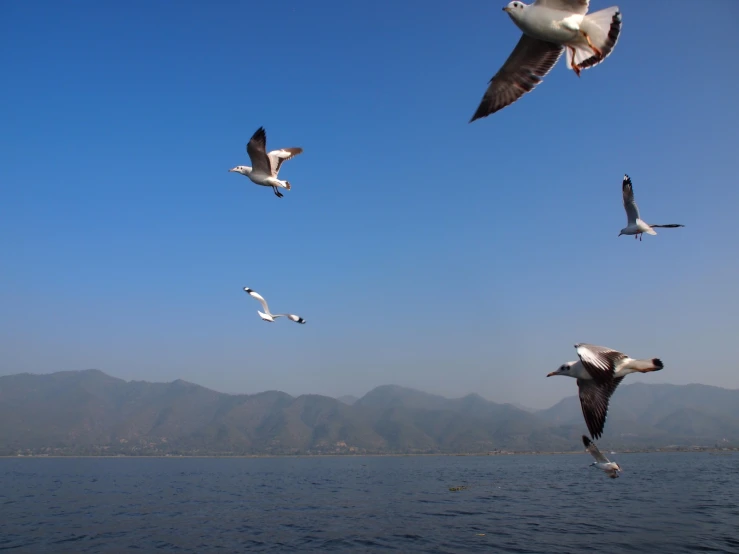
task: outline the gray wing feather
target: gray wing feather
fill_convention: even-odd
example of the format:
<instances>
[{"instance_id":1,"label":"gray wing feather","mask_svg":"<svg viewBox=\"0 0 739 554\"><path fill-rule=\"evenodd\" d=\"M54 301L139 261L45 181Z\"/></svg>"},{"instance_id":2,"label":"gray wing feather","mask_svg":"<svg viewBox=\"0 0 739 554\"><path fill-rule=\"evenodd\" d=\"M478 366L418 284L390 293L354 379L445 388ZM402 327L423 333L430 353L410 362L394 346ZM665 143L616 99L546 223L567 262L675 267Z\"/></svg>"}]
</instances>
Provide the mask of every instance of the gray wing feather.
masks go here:
<instances>
[{"instance_id":1,"label":"gray wing feather","mask_svg":"<svg viewBox=\"0 0 739 554\"><path fill-rule=\"evenodd\" d=\"M611 387L607 384L600 384L593 380L586 380L578 379L579 396L583 415L589 431L593 439L598 439L602 434L606 419L611 392Z\"/></svg>"},{"instance_id":2,"label":"gray wing feather","mask_svg":"<svg viewBox=\"0 0 739 554\"><path fill-rule=\"evenodd\" d=\"M272 171L270 161L266 151L266 134L264 128L260 127L251 138L246 147L247 152L250 158L254 172L270 175Z\"/></svg>"},{"instance_id":3,"label":"gray wing feather","mask_svg":"<svg viewBox=\"0 0 739 554\"><path fill-rule=\"evenodd\" d=\"M625 174L622 185L623 203L627 216L627 225L631 226L636 224L637 219L639 219L639 210L634 198L633 186L630 177Z\"/></svg>"},{"instance_id":4,"label":"gray wing feather","mask_svg":"<svg viewBox=\"0 0 739 554\"><path fill-rule=\"evenodd\" d=\"M272 175L272 176L277 177L282 163L302 153L304 149L297 147L293 147L289 148L284 148L279 150L273 151L268 154Z\"/></svg>"},{"instance_id":5,"label":"gray wing feather","mask_svg":"<svg viewBox=\"0 0 739 554\"><path fill-rule=\"evenodd\" d=\"M608 463L611 461L603 455L597 447L587 436L583 435L582 438L584 444L587 452L589 452L597 462L602 463Z\"/></svg>"},{"instance_id":6,"label":"gray wing feather","mask_svg":"<svg viewBox=\"0 0 739 554\"><path fill-rule=\"evenodd\" d=\"M501 68L492 78L477 110L469 122L485 117L511 104L536 87L556 63L564 50L562 46L536 39L523 34L513 51Z\"/></svg>"}]
</instances>

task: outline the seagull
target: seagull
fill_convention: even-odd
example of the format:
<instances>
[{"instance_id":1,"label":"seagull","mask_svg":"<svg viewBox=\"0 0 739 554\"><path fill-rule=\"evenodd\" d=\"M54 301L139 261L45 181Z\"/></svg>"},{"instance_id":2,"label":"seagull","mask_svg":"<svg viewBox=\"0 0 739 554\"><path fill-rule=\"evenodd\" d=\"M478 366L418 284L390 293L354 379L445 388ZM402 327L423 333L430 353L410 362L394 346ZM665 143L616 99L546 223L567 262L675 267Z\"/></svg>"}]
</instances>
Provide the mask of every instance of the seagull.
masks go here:
<instances>
[{"instance_id":1,"label":"seagull","mask_svg":"<svg viewBox=\"0 0 739 554\"><path fill-rule=\"evenodd\" d=\"M648 224L641 220L639 214L639 210L634 198L632 182L629 176L625 173L622 184L623 203L627 216L627 226L621 230L618 236L625 235L633 235L641 241L642 233L646 233L652 235L657 235L653 228L670 228L685 227L681 224L666 224L662 225Z\"/></svg>"},{"instance_id":2,"label":"seagull","mask_svg":"<svg viewBox=\"0 0 739 554\"><path fill-rule=\"evenodd\" d=\"M625 376L633 372L647 373L663 369L663 363L659 358L645 359L634 359L618 351L605 347L582 343L574 345L580 361L570 361L560 366L556 371L549 373L547 377L559 375L569 376L577 379L581 408L589 431L593 439L598 439L602 434L605 422L610 398Z\"/></svg>"},{"instance_id":3,"label":"seagull","mask_svg":"<svg viewBox=\"0 0 739 554\"><path fill-rule=\"evenodd\" d=\"M244 291L254 298L258 300L261 304L266 313L257 310L260 317L264 320L270 322L275 322L275 318L284 316L297 323L305 324L305 320L301 317L293 314L271 314L266 301L262 296L248 287L244 287Z\"/></svg>"},{"instance_id":4,"label":"seagull","mask_svg":"<svg viewBox=\"0 0 739 554\"><path fill-rule=\"evenodd\" d=\"M492 78L477 110L469 122L488 116L511 104L536 87L555 65L561 56L562 52L566 50L567 64L579 78L581 70L599 64L613 51L620 35L622 18L619 8L615 6L586 15L589 7L589 0L535 0L530 6L519 1L512 1L503 9L523 33L515 48L501 68Z\"/></svg>"},{"instance_id":5,"label":"seagull","mask_svg":"<svg viewBox=\"0 0 739 554\"><path fill-rule=\"evenodd\" d=\"M260 127L253 135L245 148L254 167L244 166L237 166L229 170L229 172L236 172L246 176L256 184L264 186L271 186L276 196L281 199L283 195L277 187L291 190L290 182L276 179L282 163L302 153L303 149L298 147L286 148L266 153L266 134L264 128Z\"/></svg>"},{"instance_id":6,"label":"seagull","mask_svg":"<svg viewBox=\"0 0 739 554\"><path fill-rule=\"evenodd\" d=\"M590 465L593 466L604 471L608 477L615 479L619 477L618 473L622 470L618 464L609 460L602 454L594 443L586 436L582 434L582 440L587 452L591 454L596 461Z\"/></svg>"}]
</instances>

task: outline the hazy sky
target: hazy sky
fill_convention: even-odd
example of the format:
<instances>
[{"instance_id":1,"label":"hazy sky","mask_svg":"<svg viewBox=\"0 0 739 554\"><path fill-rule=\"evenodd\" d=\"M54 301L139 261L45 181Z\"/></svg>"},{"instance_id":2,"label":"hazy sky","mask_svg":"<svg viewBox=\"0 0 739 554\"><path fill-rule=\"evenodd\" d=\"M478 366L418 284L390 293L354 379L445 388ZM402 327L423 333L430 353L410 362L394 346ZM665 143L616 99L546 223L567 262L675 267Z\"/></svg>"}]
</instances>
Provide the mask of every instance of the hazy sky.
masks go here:
<instances>
[{"instance_id":1,"label":"hazy sky","mask_svg":"<svg viewBox=\"0 0 739 554\"><path fill-rule=\"evenodd\" d=\"M182 378L223 392L252 393L274 388L293 394L361 395L377 385L395 383L449 396L476 392L492 400L544 407L576 391L575 380L544 376L575 356L575 342L603 344L637 357L662 357L665 370L628 381L709 384L739 389L739 209L738 1L714 1L707 19L703 0L666 2L622 1L623 33L611 57L577 78L562 59L535 91L491 117L467 124L490 80L521 36L504 11L505 0L348 2L343 0L256 2L137 2L5 2L0 10L0 122L0 374L96 368L123 379L166 381ZM305 153L283 165L279 176L293 184L283 199L227 169L249 162L244 145L260 124L266 127L269 148L303 146ZM643 218L652 223L685 223L686 228L660 230L658 236L616 237L626 221L620 198L623 173L630 174ZM244 285L264 294L274 311L300 313L308 324L261 322ZM592 0L593 11L610 6L610 1Z\"/></svg>"}]
</instances>

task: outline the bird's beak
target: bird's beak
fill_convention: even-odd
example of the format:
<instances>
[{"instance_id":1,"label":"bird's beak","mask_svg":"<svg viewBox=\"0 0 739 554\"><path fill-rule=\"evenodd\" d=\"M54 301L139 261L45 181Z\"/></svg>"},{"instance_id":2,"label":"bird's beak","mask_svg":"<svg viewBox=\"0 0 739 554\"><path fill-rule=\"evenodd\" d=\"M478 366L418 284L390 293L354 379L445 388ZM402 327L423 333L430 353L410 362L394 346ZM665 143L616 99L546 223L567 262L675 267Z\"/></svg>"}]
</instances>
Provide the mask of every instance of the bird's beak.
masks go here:
<instances>
[{"instance_id":1,"label":"bird's beak","mask_svg":"<svg viewBox=\"0 0 739 554\"><path fill-rule=\"evenodd\" d=\"M234 172L237 170L234 168L232 168L227 171L229 172Z\"/></svg>"},{"instance_id":2,"label":"bird's beak","mask_svg":"<svg viewBox=\"0 0 739 554\"><path fill-rule=\"evenodd\" d=\"M504 11L510 13L511 11L512 10L508 7L505 7L501 9Z\"/></svg>"},{"instance_id":3,"label":"bird's beak","mask_svg":"<svg viewBox=\"0 0 739 554\"><path fill-rule=\"evenodd\" d=\"M547 377L553 376L558 374L559 373L558 369L557 371L549 372L551 373L547 374Z\"/></svg>"}]
</instances>

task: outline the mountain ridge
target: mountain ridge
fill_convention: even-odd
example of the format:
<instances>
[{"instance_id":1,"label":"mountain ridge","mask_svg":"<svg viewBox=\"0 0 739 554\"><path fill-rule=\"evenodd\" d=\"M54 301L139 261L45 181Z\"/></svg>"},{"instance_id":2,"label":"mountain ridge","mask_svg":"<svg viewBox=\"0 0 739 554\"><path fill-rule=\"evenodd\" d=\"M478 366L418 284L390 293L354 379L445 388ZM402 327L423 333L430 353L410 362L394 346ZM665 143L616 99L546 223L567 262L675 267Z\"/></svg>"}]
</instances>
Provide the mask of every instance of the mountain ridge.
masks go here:
<instances>
[{"instance_id":1,"label":"mountain ridge","mask_svg":"<svg viewBox=\"0 0 739 554\"><path fill-rule=\"evenodd\" d=\"M24 373L0 377L0 454L38 453L77 454L168 454L215 455L481 453L498 452L577 451L585 428L577 396L567 397L547 409L535 411L489 401L475 393L452 399L397 385L379 385L360 398L338 399L316 394L291 395L276 390L250 394L226 394L179 379L166 383L122 380L95 369L44 374ZM603 439L609 448L656 448L671 445L716 445L739 444L739 391L706 385L670 385L635 383L621 386L612 399Z\"/></svg>"}]
</instances>

